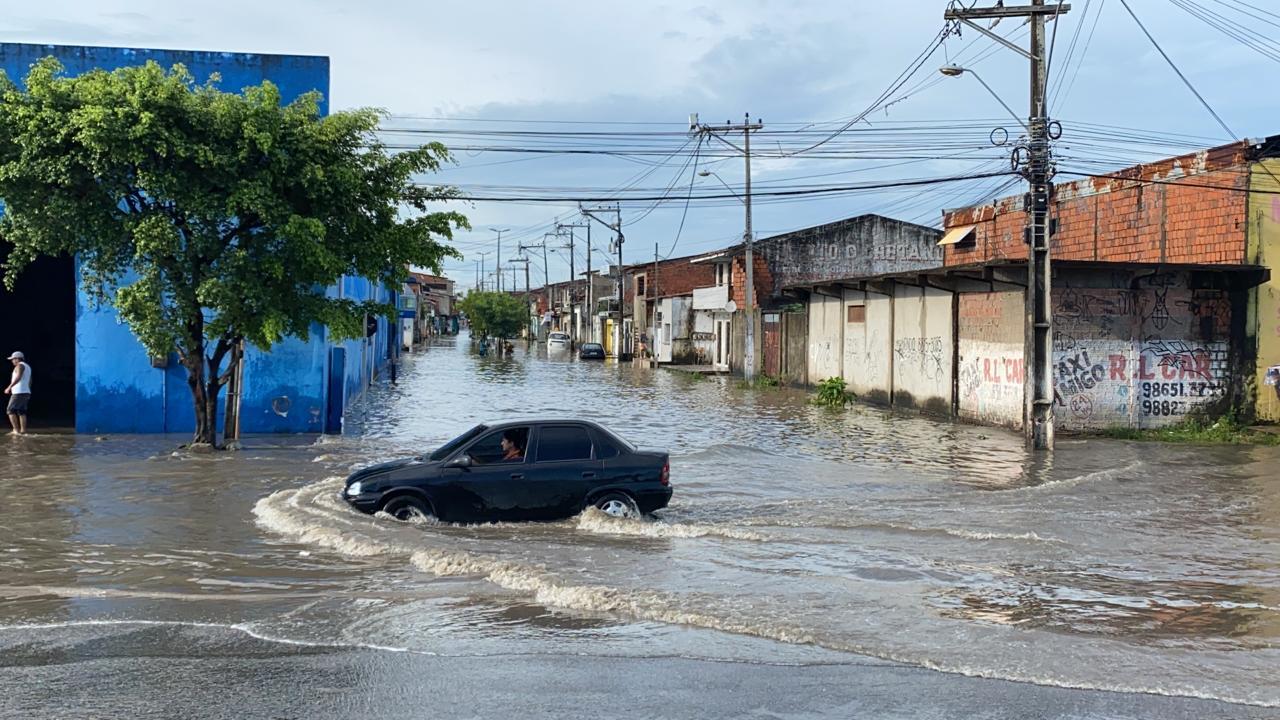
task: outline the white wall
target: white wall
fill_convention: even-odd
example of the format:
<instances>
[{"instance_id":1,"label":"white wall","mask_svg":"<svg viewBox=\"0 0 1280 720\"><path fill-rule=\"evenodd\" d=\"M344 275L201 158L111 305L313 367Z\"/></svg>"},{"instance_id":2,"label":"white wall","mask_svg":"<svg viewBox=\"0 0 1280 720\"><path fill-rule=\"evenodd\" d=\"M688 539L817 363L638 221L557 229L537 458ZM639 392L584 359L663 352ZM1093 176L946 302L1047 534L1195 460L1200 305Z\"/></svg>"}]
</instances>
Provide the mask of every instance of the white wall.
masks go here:
<instances>
[{"instance_id":1,"label":"white wall","mask_svg":"<svg viewBox=\"0 0 1280 720\"><path fill-rule=\"evenodd\" d=\"M849 388L861 398L873 402L887 403L891 392L892 374L892 298L879 293L849 290L845 292L844 309L844 330L843 375ZM861 323L848 323L848 307L859 304L865 308L865 321Z\"/></svg>"},{"instance_id":2,"label":"white wall","mask_svg":"<svg viewBox=\"0 0 1280 720\"><path fill-rule=\"evenodd\" d=\"M984 293L965 293L958 296L959 330L959 413L961 417L1020 429L1024 412L1025 365L1024 356L1024 317L1025 307L1023 291L1019 289Z\"/></svg>"},{"instance_id":3,"label":"white wall","mask_svg":"<svg viewBox=\"0 0 1280 720\"><path fill-rule=\"evenodd\" d=\"M893 323L894 327L893 354L893 403L948 415L951 411L954 344L952 311L953 293L935 288L896 285L894 291Z\"/></svg>"},{"instance_id":4,"label":"white wall","mask_svg":"<svg viewBox=\"0 0 1280 720\"><path fill-rule=\"evenodd\" d=\"M808 373L810 382L816 384L827 378L842 376L843 334L844 318L842 314L844 306L843 298L831 297L815 293L810 295L809 312Z\"/></svg>"}]
</instances>

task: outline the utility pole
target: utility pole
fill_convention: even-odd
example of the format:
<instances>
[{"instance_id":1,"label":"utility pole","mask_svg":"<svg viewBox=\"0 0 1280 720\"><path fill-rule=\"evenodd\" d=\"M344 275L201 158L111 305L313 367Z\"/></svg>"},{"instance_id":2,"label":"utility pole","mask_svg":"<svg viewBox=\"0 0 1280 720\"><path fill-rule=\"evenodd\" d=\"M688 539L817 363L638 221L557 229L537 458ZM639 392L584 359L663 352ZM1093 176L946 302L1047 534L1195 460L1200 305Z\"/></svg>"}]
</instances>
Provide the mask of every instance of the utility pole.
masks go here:
<instances>
[{"instance_id":1,"label":"utility pole","mask_svg":"<svg viewBox=\"0 0 1280 720\"><path fill-rule=\"evenodd\" d=\"M570 346L572 350L577 344L577 320L578 316L577 309L574 299L574 285L576 277L575 240L574 229L580 225L557 223L557 232L563 238L562 230L568 230L569 244L560 247L570 250L570 277L567 289L570 312Z\"/></svg>"},{"instance_id":2,"label":"utility pole","mask_svg":"<svg viewBox=\"0 0 1280 720\"><path fill-rule=\"evenodd\" d=\"M495 267L497 274L497 283L496 290L502 291L502 276L501 253L501 238L503 233L510 230L507 228L491 228L489 229L497 234L497 253L495 263Z\"/></svg>"},{"instance_id":3,"label":"utility pole","mask_svg":"<svg viewBox=\"0 0 1280 720\"><path fill-rule=\"evenodd\" d=\"M587 245L586 258L586 292L585 314L588 321L588 332L587 341L595 342L595 316L593 292L592 257L591 223L585 223L587 233L586 238Z\"/></svg>"},{"instance_id":4,"label":"utility pole","mask_svg":"<svg viewBox=\"0 0 1280 720\"><path fill-rule=\"evenodd\" d=\"M476 253L480 259L480 273L478 279L478 286L480 291L483 292L485 287L485 280L486 276L484 258L491 252L485 251L487 252L480 252Z\"/></svg>"},{"instance_id":5,"label":"utility pole","mask_svg":"<svg viewBox=\"0 0 1280 720\"><path fill-rule=\"evenodd\" d=\"M579 204L579 210L582 215L603 225L615 233L614 245L617 255L617 275L618 289L617 293L618 317L615 327L615 355L621 361L625 354L623 350L624 286L623 266L622 262L624 237L622 230L622 223L620 205L615 204L611 207L605 206L588 209ZM612 213L615 221L611 223L601 219L598 214Z\"/></svg>"},{"instance_id":6,"label":"utility pole","mask_svg":"<svg viewBox=\"0 0 1280 720\"><path fill-rule=\"evenodd\" d=\"M751 170L750 137L751 132L762 129L764 124L758 119L753 123L747 113L742 124L727 122L723 125L709 125L699 123L697 113L690 115L690 133L709 135L742 152L745 159L745 187L744 194L745 216L744 244L745 248L745 268L744 309L746 318L745 335L744 378L749 383L755 378L755 325L756 321L755 302L752 216L751 197ZM743 133L743 147L739 148L724 138L719 133Z\"/></svg>"},{"instance_id":7,"label":"utility pole","mask_svg":"<svg viewBox=\"0 0 1280 720\"><path fill-rule=\"evenodd\" d=\"M570 242L568 246L570 253L571 276L570 291L572 293L573 284L576 280L574 262L574 229L587 228L587 287L585 295L587 305L589 309L591 300L590 277L591 263L590 224L564 223L557 223L557 230L568 229L570 233ZM572 338L572 343L577 343L576 333ZM573 325L576 330L576 321ZM571 298L571 306L574 304Z\"/></svg>"},{"instance_id":8,"label":"utility pole","mask_svg":"<svg viewBox=\"0 0 1280 720\"><path fill-rule=\"evenodd\" d=\"M1050 144L1050 122L1046 116L1045 93L1046 78L1045 21L1049 15L1055 19L1070 9L1070 5L1062 2L1046 6L1045 0L1032 0L1029 6L1003 6L947 10L943 15L946 20L957 21L995 39L1030 59L1030 109L1025 163L1021 171L1030 184L1024 203L1028 216L1027 228L1028 252L1025 300L1026 325L1024 342L1027 365L1024 394L1024 430L1028 446L1034 449L1052 449L1054 442L1052 355L1052 314L1049 206L1053 192ZM975 23L974 19L997 19L1005 17L1029 17L1031 30L1029 53Z\"/></svg>"},{"instance_id":9,"label":"utility pole","mask_svg":"<svg viewBox=\"0 0 1280 720\"><path fill-rule=\"evenodd\" d=\"M520 256L509 260L509 265L524 264L525 284L523 299L526 316L526 340L532 342L531 328L529 320L532 314L530 311L529 262L529 258L524 253L524 247L522 244L519 248ZM518 285L516 275L516 268L512 267L511 270L513 274L511 290L514 294L518 289Z\"/></svg>"},{"instance_id":10,"label":"utility pole","mask_svg":"<svg viewBox=\"0 0 1280 720\"><path fill-rule=\"evenodd\" d=\"M543 264L544 276L544 284L542 290L542 294L547 300L547 308L550 309L550 301L548 277L548 273L546 265L546 254L545 234L543 241L538 245L520 245L519 250L523 255L527 249L535 249L539 247L543 249L544 260ZM530 293L529 268L529 259L526 253L524 260L526 273L526 293ZM540 327L541 320L541 316L537 317L537 327ZM537 333L537 328L535 328L535 337Z\"/></svg>"}]
</instances>

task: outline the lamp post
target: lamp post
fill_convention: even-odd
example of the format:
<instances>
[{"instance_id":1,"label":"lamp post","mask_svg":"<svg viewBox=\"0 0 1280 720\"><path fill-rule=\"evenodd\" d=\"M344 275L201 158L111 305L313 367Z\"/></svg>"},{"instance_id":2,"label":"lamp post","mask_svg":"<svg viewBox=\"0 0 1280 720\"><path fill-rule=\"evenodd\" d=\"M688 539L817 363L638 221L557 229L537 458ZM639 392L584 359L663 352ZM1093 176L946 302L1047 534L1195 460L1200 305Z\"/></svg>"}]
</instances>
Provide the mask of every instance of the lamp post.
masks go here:
<instances>
[{"instance_id":1,"label":"lamp post","mask_svg":"<svg viewBox=\"0 0 1280 720\"><path fill-rule=\"evenodd\" d=\"M502 288L501 263L501 238L503 233L510 230L506 228L491 228L489 229L497 234L497 253L495 261L495 269L498 273L497 284L496 289L501 292Z\"/></svg>"}]
</instances>

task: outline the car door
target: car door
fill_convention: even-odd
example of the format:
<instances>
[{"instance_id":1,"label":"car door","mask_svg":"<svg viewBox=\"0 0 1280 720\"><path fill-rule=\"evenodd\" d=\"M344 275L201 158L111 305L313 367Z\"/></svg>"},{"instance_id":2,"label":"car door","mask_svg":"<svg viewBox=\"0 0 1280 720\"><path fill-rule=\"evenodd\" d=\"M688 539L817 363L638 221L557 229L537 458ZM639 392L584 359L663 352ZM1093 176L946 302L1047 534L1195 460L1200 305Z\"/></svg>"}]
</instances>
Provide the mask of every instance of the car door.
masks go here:
<instances>
[{"instance_id":1,"label":"car door","mask_svg":"<svg viewBox=\"0 0 1280 720\"><path fill-rule=\"evenodd\" d=\"M596 458L591 434L585 425L564 423L541 425L537 432L534 461L530 467L529 476L530 489L536 496L536 515L540 520L571 516L580 511L588 487L599 481L603 464Z\"/></svg>"},{"instance_id":2,"label":"car door","mask_svg":"<svg viewBox=\"0 0 1280 720\"><path fill-rule=\"evenodd\" d=\"M463 449L456 457L466 457L470 462L469 466L458 467L447 464L444 471L452 475L445 480L448 504L460 520L521 520L527 500L523 486L529 464L528 442L531 432L529 425L496 429L482 435ZM504 439L518 446L519 458L507 458L508 451L503 444Z\"/></svg>"},{"instance_id":3,"label":"car door","mask_svg":"<svg viewBox=\"0 0 1280 720\"><path fill-rule=\"evenodd\" d=\"M595 458L601 462L601 471L598 482L591 484L601 486L622 484L636 479L634 469L623 456L623 449L614 441L596 428L592 428L591 432L595 449Z\"/></svg>"}]
</instances>

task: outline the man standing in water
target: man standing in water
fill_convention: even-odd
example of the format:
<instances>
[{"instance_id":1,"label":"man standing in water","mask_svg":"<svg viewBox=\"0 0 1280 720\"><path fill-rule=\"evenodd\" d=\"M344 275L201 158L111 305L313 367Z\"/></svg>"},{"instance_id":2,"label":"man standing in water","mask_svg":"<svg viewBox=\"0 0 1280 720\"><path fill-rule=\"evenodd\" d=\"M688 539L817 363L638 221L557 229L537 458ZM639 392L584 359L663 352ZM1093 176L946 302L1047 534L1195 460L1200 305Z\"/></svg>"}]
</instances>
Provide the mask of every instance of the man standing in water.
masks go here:
<instances>
[{"instance_id":1,"label":"man standing in water","mask_svg":"<svg viewBox=\"0 0 1280 720\"><path fill-rule=\"evenodd\" d=\"M6 387L5 394L10 395L7 408L8 417L13 429L11 434L25 434L27 426L27 409L31 392L31 368L25 361L24 353L15 350L8 358L14 367L10 384Z\"/></svg>"}]
</instances>

